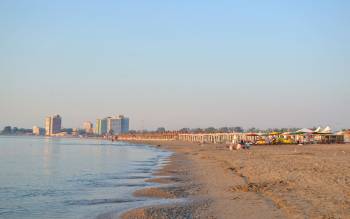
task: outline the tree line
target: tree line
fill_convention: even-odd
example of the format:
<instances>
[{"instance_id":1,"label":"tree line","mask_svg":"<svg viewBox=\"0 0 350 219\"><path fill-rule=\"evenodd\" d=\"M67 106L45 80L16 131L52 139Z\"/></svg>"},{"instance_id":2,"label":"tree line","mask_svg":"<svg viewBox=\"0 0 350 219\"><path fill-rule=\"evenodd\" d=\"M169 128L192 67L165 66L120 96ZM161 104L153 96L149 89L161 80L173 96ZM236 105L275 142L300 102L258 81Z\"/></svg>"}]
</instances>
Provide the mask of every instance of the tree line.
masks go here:
<instances>
[{"instance_id":1,"label":"tree line","mask_svg":"<svg viewBox=\"0 0 350 219\"><path fill-rule=\"evenodd\" d=\"M2 135L19 135L28 134L32 133L32 129L18 128L17 127L5 126L1 132L0 133Z\"/></svg>"}]
</instances>

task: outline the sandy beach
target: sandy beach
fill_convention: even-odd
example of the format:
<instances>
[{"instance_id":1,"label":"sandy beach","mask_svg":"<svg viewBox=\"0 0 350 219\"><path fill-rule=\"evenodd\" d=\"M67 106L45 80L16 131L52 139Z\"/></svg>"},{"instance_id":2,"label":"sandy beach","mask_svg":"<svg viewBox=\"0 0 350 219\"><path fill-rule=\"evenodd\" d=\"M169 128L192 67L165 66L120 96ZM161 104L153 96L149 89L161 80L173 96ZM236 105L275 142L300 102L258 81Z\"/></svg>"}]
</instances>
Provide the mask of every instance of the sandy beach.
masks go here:
<instances>
[{"instance_id":1,"label":"sandy beach","mask_svg":"<svg viewBox=\"0 0 350 219\"><path fill-rule=\"evenodd\" d=\"M177 141L162 142L158 141L140 142L150 144L175 152L166 166L155 174L159 177L150 180L160 183L161 187L143 189L135 192L134 196L141 196L171 199L184 198L188 201L178 204L146 207L130 210L122 215L122 219L135 218L350 218L350 144L336 145L312 145L254 146L251 150L229 151L226 145L219 145L207 144L201 145Z\"/></svg>"}]
</instances>

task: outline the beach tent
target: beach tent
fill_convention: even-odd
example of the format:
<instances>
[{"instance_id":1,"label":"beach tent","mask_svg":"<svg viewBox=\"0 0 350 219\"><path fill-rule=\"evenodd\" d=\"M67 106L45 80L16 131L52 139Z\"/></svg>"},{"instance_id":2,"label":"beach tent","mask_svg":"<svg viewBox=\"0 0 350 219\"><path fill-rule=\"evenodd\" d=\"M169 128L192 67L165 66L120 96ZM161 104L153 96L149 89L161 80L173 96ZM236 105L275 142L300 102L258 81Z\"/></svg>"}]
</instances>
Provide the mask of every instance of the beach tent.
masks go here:
<instances>
[{"instance_id":1,"label":"beach tent","mask_svg":"<svg viewBox=\"0 0 350 219\"><path fill-rule=\"evenodd\" d=\"M314 131L310 129L304 128L301 129L297 131L296 132L296 133L305 134L310 134L314 133Z\"/></svg>"},{"instance_id":2,"label":"beach tent","mask_svg":"<svg viewBox=\"0 0 350 219\"><path fill-rule=\"evenodd\" d=\"M304 128L302 129L301 129L297 131L296 130L296 134L299 136L296 138L296 141L300 143L300 142L303 143L309 143L313 141L312 138L312 134L314 134L314 131L310 129Z\"/></svg>"},{"instance_id":3,"label":"beach tent","mask_svg":"<svg viewBox=\"0 0 350 219\"><path fill-rule=\"evenodd\" d=\"M247 140L251 141L256 142L258 135L257 133L246 133L245 136L246 136L246 140Z\"/></svg>"},{"instance_id":4,"label":"beach tent","mask_svg":"<svg viewBox=\"0 0 350 219\"><path fill-rule=\"evenodd\" d=\"M319 127L313 132L319 133L320 131L321 133L321 129L323 128Z\"/></svg>"},{"instance_id":5,"label":"beach tent","mask_svg":"<svg viewBox=\"0 0 350 219\"><path fill-rule=\"evenodd\" d=\"M331 134L332 132L331 128L328 126L324 129L323 129L321 133L327 134Z\"/></svg>"}]
</instances>

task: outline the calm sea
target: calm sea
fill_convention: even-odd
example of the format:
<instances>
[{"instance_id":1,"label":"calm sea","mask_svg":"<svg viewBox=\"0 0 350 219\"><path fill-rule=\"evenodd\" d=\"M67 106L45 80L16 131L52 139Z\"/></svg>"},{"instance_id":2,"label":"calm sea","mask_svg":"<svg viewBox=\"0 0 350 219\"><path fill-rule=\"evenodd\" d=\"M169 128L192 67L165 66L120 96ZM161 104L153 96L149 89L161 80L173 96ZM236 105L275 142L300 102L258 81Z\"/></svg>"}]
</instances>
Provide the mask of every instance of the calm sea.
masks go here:
<instances>
[{"instance_id":1,"label":"calm sea","mask_svg":"<svg viewBox=\"0 0 350 219\"><path fill-rule=\"evenodd\" d=\"M101 214L109 212L118 212L130 208L148 204L155 201L144 198L136 198L132 196L132 192L146 186L152 186L152 183L145 183L145 179L150 178L153 171L159 167L171 153L144 145L135 145L127 143L114 143L102 140L26 137L0 137L0 218L24 218L28 219L35 218L94 218Z\"/></svg>"}]
</instances>

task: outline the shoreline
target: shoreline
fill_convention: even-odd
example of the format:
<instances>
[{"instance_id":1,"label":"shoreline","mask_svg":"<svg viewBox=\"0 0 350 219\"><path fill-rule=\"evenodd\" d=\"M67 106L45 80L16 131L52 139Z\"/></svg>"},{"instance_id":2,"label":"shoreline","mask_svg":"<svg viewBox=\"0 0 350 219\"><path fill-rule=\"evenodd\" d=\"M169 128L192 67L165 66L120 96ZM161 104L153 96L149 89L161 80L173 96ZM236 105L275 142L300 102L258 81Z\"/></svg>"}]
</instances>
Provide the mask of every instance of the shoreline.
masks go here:
<instances>
[{"instance_id":1,"label":"shoreline","mask_svg":"<svg viewBox=\"0 0 350 219\"><path fill-rule=\"evenodd\" d=\"M154 175L165 176L173 179L155 178L151 180L162 183L162 186L135 192L136 195L170 199L185 198L186 203L181 203L144 207L129 210L123 213L121 219L133 218L266 218L345 218L350 217L350 169L350 144L335 145L277 146L253 146L252 150L230 151L224 145L206 144L201 146L192 143L176 141L128 141L132 143L147 144L174 152L170 162Z\"/></svg>"},{"instance_id":2,"label":"shoreline","mask_svg":"<svg viewBox=\"0 0 350 219\"><path fill-rule=\"evenodd\" d=\"M200 211L208 205L208 200L201 199L196 194L200 186L196 182L192 180L193 177L191 172L188 168L191 164L191 160L186 157L185 152L178 148L175 148L166 144L169 142L159 141L128 141L126 142L137 144L144 144L159 148L159 149L169 151L173 153L168 159L167 163L158 170L153 173L154 178L144 180L147 182L157 183L156 187L152 187L136 190L132 196L139 197L154 198L173 201L171 204L164 204L142 207L131 209L121 213L120 218L124 219L133 218L187 218L200 217Z\"/></svg>"}]
</instances>

